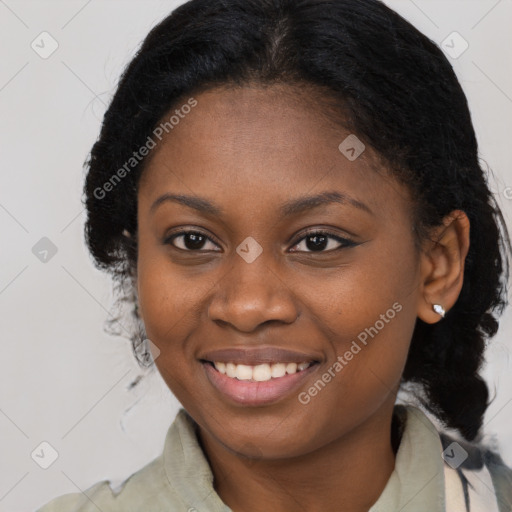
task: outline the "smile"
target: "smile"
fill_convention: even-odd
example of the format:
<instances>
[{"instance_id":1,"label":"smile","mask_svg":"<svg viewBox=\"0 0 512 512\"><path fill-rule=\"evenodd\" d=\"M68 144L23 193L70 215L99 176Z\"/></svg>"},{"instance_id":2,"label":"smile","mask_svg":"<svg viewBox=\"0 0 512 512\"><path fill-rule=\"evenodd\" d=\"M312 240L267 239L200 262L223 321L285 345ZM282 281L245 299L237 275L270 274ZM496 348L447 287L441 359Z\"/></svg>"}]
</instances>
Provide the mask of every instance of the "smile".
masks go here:
<instances>
[{"instance_id":1,"label":"smile","mask_svg":"<svg viewBox=\"0 0 512 512\"><path fill-rule=\"evenodd\" d=\"M282 400L297 392L301 386L311 373L317 370L320 365L315 361L299 363L264 363L253 366L241 364L205 361L201 361L208 380L217 393L224 399L235 405L252 406L258 406L269 405Z\"/></svg>"},{"instance_id":2,"label":"smile","mask_svg":"<svg viewBox=\"0 0 512 512\"><path fill-rule=\"evenodd\" d=\"M313 364L313 362L303 362L298 364L294 362L286 363L261 364L253 366L249 365L231 363L217 362L213 362L214 367L222 374L226 375L230 378L247 381L262 382L283 377L286 375L291 375L304 370Z\"/></svg>"}]
</instances>

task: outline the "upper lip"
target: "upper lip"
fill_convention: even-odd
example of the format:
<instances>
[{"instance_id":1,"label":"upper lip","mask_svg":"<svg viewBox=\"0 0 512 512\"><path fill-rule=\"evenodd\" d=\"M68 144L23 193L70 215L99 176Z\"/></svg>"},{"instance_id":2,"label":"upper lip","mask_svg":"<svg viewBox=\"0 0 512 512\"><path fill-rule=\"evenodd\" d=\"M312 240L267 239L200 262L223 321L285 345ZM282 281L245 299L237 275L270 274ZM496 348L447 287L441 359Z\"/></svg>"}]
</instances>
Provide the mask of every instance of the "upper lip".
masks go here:
<instances>
[{"instance_id":1,"label":"upper lip","mask_svg":"<svg viewBox=\"0 0 512 512\"><path fill-rule=\"evenodd\" d=\"M318 356L306 353L271 346L267 347L245 347L241 348L233 347L209 351L202 354L199 359L213 362L219 362L239 364L254 365L269 363L288 363L293 362L297 363L306 362L318 362Z\"/></svg>"}]
</instances>

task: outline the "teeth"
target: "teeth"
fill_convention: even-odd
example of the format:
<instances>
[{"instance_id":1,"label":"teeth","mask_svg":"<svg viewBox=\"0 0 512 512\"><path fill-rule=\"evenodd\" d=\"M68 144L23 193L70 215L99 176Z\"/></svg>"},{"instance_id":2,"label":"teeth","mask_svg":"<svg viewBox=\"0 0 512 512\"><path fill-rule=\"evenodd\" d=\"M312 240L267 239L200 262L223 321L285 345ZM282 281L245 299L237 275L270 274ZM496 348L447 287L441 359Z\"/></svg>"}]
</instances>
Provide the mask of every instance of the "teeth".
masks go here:
<instances>
[{"instance_id":1,"label":"teeth","mask_svg":"<svg viewBox=\"0 0 512 512\"><path fill-rule=\"evenodd\" d=\"M271 368L269 364L262 364L255 366L252 371L252 376L253 380L258 381L266 381L271 379L272 377L271 372Z\"/></svg>"},{"instance_id":2,"label":"teeth","mask_svg":"<svg viewBox=\"0 0 512 512\"><path fill-rule=\"evenodd\" d=\"M289 374L295 374L297 370L297 363L288 363L286 366L286 372Z\"/></svg>"},{"instance_id":3,"label":"teeth","mask_svg":"<svg viewBox=\"0 0 512 512\"><path fill-rule=\"evenodd\" d=\"M240 365L236 365L236 372L235 376L240 380L249 380L251 379L253 374L253 370L251 366L250 366L239 364Z\"/></svg>"},{"instance_id":4,"label":"teeth","mask_svg":"<svg viewBox=\"0 0 512 512\"><path fill-rule=\"evenodd\" d=\"M228 377L235 378L236 376L236 365L232 363L227 363L226 366L226 373Z\"/></svg>"},{"instance_id":5,"label":"teeth","mask_svg":"<svg viewBox=\"0 0 512 512\"><path fill-rule=\"evenodd\" d=\"M306 369L313 364L310 362L292 363L261 364L254 366L239 364L219 362L214 362L214 366L220 373L225 374L229 377L241 380L246 380L260 382L267 381L273 378L277 378L282 377L286 374L293 374Z\"/></svg>"},{"instance_id":6,"label":"teeth","mask_svg":"<svg viewBox=\"0 0 512 512\"><path fill-rule=\"evenodd\" d=\"M278 364L271 365L271 376L272 378L276 378L284 376L286 373L286 365L282 363L278 363Z\"/></svg>"}]
</instances>

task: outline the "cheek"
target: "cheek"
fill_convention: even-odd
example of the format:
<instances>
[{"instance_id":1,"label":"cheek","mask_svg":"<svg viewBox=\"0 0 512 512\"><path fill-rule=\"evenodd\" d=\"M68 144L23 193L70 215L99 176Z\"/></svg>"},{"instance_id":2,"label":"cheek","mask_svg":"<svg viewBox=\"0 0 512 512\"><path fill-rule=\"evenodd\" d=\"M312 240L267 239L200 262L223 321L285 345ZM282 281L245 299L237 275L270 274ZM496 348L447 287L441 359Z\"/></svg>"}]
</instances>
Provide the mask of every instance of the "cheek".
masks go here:
<instances>
[{"instance_id":1,"label":"cheek","mask_svg":"<svg viewBox=\"0 0 512 512\"><path fill-rule=\"evenodd\" d=\"M137 271L137 288L140 312L145 325L148 338L157 344L162 351L162 343L173 329L179 323L179 319L185 315L185 302L181 295L182 291L175 272L170 272L170 261L165 255L165 250L157 245L148 235L142 232L139 241Z\"/></svg>"},{"instance_id":2,"label":"cheek","mask_svg":"<svg viewBox=\"0 0 512 512\"><path fill-rule=\"evenodd\" d=\"M197 325L201 324L201 318L206 314L204 302L206 296L214 284L213 277L198 271L197 267L181 268L174 264L164 248L160 247L154 242L148 242L142 238L139 243L137 288L139 301L140 313L143 320L148 338L157 345L161 352L161 360L181 359L191 356L192 347L187 342L187 338Z\"/></svg>"},{"instance_id":3,"label":"cheek","mask_svg":"<svg viewBox=\"0 0 512 512\"><path fill-rule=\"evenodd\" d=\"M330 354L325 379L329 382L319 393L323 399L339 406L340 410L345 409L348 402L357 408L362 402L370 409L378 405L398 385L405 363L416 320L415 294L416 286L416 265L413 253L405 247L402 252L398 246L395 251L375 250L364 260L359 260L358 264L339 271L336 276L326 281L322 293L323 299L318 296L313 297L306 307L315 312L313 317L317 330L323 333L330 345Z\"/></svg>"},{"instance_id":4,"label":"cheek","mask_svg":"<svg viewBox=\"0 0 512 512\"><path fill-rule=\"evenodd\" d=\"M138 289L140 313L144 324L147 337L158 348L159 352L155 360L156 367L172 393L183 403L188 404L200 399L195 394L194 386L185 386L184 382L190 382L197 370L191 366L189 361L193 358L192 349L187 342L187 337L194 319L194 311L195 295L190 289L190 281L187 287L177 273L170 271L169 260L164 257L152 254L142 245L139 252L138 269Z\"/></svg>"},{"instance_id":5,"label":"cheek","mask_svg":"<svg viewBox=\"0 0 512 512\"><path fill-rule=\"evenodd\" d=\"M322 438L327 439L336 438L340 433L349 431L375 413L385 403L393 399L402 374L415 321L415 310L401 297L392 297L385 294L377 296L371 294L353 295L353 301L342 303L343 311L334 319L321 319L325 326L329 322L331 334L327 336L331 345L330 356L328 361L307 388L298 396L299 408L304 439ZM317 434L318 424L323 425L322 435Z\"/></svg>"},{"instance_id":6,"label":"cheek","mask_svg":"<svg viewBox=\"0 0 512 512\"><path fill-rule=\"evenodd\" d=\"M145 257L143 252L139 255L138 270L138 293L141 315L144 321L149 338L155 330L160 331L164 324L173 320L168 317L168 312L174 310L173 295L171 292L173 283L169 283L169 278L167 274L161 271L162 267L157 260L151 260Z\"/></svg>"},{"instance_id":7,"label":"cheek","mask_svg":"<svg viewBox=\"0 0 512 512\"><path fill-rule=\"evenodd\" d=\"M177 351L179 347L178 342L186 336L186 332L194 315L194 297L182 287L179 280L159 271L159 267L155 265L139 275L139 302L142 317L148 338L156 344L162 352Z\"/></svg>"}]
</instances>

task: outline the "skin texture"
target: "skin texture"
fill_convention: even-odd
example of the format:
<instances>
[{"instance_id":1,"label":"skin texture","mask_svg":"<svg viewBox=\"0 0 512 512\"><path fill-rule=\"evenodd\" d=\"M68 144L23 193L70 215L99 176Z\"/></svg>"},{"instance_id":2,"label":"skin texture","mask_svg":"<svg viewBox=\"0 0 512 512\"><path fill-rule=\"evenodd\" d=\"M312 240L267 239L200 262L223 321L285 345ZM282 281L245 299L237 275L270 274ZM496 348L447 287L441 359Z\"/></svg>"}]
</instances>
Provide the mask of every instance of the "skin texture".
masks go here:
<instances>
[{"instance_id":1,"label":"skin texture","mask_svg":"<svg viewBox=\"0 0 512 512\"><path fill-rule=\"evenodd\" d=\"M327 512L342 509L346 512L365 512L380 496L394 467L395 457L390 441L392 411L417 316L430 324L442 318L432 310L432 303L442 304L448 312L461 291L465 257L469 246L469 221L464 213L456 210L432 235L437 242L427 242L419 253L413 243L411 199L406 188L388 176L369 147L352 163L337 148L350 133L321 114L320 108L298 91L275 86L268 90L256 87L214 89L194 96L199 104L154 148L140 182L138 197L138 241L137 294L148 338L161 350L155 362L167 385L198 424L200 441L213 470L215 488L222 500L236 512L307 510ZM299 403L297 391L268 406L248 407L232 404L210 384L197 357L209 349L270 345L315 354L320 363L299 391L305 391L347 351L360 332L373 325L397 302L403 307L308 404ZM347 204L327 204L289 217L282 217L278 207L289 199L333 190L362 201L374 214ZM165 192L192 195L211 200L223 210L221 217L203 213L169 200L150 212L151 204ZM347 248L330 237L328 246L318 252L308 248L306 234L312 228L331 231L358 244ZM184 236L163 242L179 228L199 231L209 237L199 249L187 249ZM235 250L248 235L254 238L264 250L256 260L248 264Z\"/></svg>"}]
</instances>

